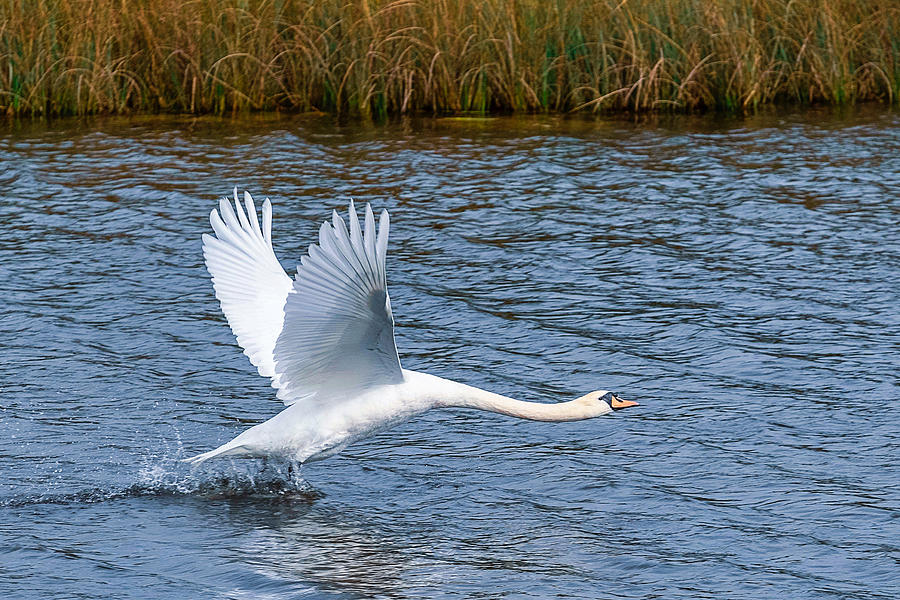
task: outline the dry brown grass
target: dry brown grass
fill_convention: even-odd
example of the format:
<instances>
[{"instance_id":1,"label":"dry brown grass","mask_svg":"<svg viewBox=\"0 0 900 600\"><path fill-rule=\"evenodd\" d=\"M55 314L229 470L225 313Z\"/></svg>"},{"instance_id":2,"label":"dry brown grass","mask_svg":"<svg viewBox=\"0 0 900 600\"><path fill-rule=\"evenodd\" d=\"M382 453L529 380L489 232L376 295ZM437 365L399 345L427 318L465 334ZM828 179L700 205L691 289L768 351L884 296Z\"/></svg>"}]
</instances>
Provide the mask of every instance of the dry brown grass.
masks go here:
<instances>
[{"instance_id":1,"label":"dry brown grass","mask_svg":"<svg viewBox=\"0 0 900 600\"><path fill-rule=\"evenodd\" d=\"M319 110L364 116L423 111L440 113L473 111L748 110L773 102L845 104L860 101L896 102L900 94L900 1L825 0L405 0L0 0L0 109L12 114L73 114L138 111L216 112L247 110Z\"/></svg>"}]
</instances>

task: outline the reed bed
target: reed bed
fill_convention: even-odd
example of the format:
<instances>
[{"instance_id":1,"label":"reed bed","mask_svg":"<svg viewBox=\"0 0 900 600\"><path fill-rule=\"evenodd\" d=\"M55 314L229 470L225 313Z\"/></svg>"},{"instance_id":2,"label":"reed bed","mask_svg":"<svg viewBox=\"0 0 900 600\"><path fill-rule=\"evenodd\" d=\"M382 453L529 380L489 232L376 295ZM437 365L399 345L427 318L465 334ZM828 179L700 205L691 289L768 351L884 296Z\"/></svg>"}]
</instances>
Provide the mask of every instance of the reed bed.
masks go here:
<instances>
[{"instance_id":1,"label":"reed bed","mask_svg":"<svg viewBox=\"0 0 900 600\"><path fill-rule=\"evenodd\" d=\"M900 96L900 1L853 0L0 0L0 110L19 115L118 113L135 111L207 113L253 110L323 111L367 117L412 113L704 110L748 111L769 103L838 104L872 101L894 104Z\"/></svg>"}]
</instances>

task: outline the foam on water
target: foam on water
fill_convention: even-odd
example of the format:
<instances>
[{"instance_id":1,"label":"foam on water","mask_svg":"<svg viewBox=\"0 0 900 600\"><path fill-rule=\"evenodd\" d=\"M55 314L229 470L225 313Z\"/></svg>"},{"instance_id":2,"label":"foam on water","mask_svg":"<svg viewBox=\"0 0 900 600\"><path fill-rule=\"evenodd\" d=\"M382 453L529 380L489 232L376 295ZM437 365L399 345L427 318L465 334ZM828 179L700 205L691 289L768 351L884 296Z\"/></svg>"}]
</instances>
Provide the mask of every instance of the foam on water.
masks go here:
<instances>
[{"instance_id":1,"label":"foam on water","mask_svg":"<svg viewBox=\"0 0 900 600\"><path fill-rule=\"evenodd\" d=\"M293 502L312 502L323 497L323 493L297 474L288 474L286 467L270 463L245 460L240 464L231 462L217 468L191 469L178 462L170 461L143 467L139 471L135 482L119 487L95 488L56 493L52 492L10 497L0 499L0 507L19 507L38 504L89 504L138 497L183 497L194 496L207 499L238 498L280 499Z\"/></svg>"}]
</instances>

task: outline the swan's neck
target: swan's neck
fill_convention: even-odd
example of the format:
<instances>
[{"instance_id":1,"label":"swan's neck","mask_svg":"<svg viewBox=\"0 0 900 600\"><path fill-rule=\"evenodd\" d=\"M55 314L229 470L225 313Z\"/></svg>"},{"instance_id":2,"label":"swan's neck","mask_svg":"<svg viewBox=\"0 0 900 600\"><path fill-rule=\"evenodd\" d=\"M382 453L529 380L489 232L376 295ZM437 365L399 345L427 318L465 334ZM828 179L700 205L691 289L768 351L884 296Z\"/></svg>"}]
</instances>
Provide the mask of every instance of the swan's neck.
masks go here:
<instances>
[{"instance_id":1,"label":"swan's neck","mask_svg":"<svg viewBox=\"0 0 900 600\"><path fill-rule=\"evenodd\" d=\"M531 420L555 422L580 420L600 416L612 411L607 405L593 401L589 401L587 396L566 402L556 403L543 403L522 401L442 378L427 375L431 380L421 382L427 387L435 408L449 408L454 407L478 409Z\"/></svg>"}]
</instances>

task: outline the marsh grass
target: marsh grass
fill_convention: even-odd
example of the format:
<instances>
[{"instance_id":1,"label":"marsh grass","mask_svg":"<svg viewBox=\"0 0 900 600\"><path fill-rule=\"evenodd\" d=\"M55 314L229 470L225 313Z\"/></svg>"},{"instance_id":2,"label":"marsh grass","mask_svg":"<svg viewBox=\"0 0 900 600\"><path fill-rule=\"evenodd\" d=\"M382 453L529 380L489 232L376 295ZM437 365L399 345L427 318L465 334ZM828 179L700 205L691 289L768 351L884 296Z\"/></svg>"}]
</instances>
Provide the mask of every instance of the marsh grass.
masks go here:
<instances>
[{"instance_id":1,"label":"marsh grass","mask_svg":"<svg viewBox=\"0 0 900 600\"><path fill-rule=\"evenodd\" d=\"M900 2L871 0L393 0L0 0L0 109L11 114L41 115L162 111L198 113L280 109L298 111L317 110L367 117L414 112L455 113L505 111L689 111L711 109L747 111L772 102L845 104L868 100L895 103L900 95Z\"/></svg>"}]
</instances>

